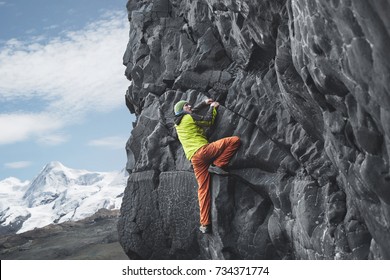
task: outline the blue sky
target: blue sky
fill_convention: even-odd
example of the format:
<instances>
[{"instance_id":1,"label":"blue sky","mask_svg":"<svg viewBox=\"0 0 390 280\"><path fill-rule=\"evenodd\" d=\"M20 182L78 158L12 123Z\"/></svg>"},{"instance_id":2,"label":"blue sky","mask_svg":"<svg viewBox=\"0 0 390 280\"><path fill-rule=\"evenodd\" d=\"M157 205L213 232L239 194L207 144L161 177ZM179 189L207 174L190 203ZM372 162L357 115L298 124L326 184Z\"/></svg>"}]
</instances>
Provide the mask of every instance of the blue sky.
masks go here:
<instances>
[{"instance_id":1,"label":"blue sky","mask_svg":"<svg viewBox=\"0 0 390 280\"><path fill-rule=\"evenodd\" d=\"M130 134L134 118L125 107L124 96L129 83L124 76L125 67L121 63L128 39L129 25L126 12L126 0L68 0L64 1L42 0L0 0L0 180L12 176L24 180L32 180L46 164L52 161L60 161L67 167L97 171L107 171L120 170L126 166L125 144Z\"/></svg>"}]
</instances>

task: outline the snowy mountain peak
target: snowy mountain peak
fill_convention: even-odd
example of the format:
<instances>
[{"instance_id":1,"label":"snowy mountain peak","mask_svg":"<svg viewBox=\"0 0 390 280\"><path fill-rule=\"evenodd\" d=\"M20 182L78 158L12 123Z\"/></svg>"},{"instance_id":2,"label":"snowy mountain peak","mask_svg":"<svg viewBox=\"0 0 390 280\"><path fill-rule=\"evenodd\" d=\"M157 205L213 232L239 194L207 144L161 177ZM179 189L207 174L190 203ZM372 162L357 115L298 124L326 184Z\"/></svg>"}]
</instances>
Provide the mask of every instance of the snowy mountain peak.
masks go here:
<instances>
[{"instance_id":1,"label":"snowy mountain peak","mask_svg":"<svg viewBox=\"0 0 390 280\"><path fill-rule=\"evenodd\" d=\"M24 199L28 202L28 206L31 207L49 203L58 197L58 193L60 193L64 191L69 183L70 183L70 179L67 173L68 170L62 164L58 162L51 162L45 166L41 172L32 182L25 194Z\"/></svg>"},{"instance_id":2,"label":"snowy mountain peak","mask_svg":"<svg viewBox=\"0 0 390 280\"><path fill-rule=\"evenodd\" d=\"M48 170L55 169L65 169L65 166L61 163L57 161L53 161L49 163L43 168Z\"/></svg>"},{"instance_id":3,"label":"snowy mountain peak","mask_svg":"<svg viewBox=\"0 0 390 280\"><path fill-rule=\"evenodd\" d=\"M46 165L38 175L31 183L27 182L23 183L16 178L9 178L0 182L0 222L1 220L0 233L2 227L11 225L15 228L15 223L20 224L18 233L55 222L62 222L70 220L78 220L89 216L93 214L101 208L112 209L119 209L128 176L127 172L96 172L67 168L62 163L54 161Z\"/></svg>"},{"instance_id":4,"label":"snowy mountain peak","mask_svg":"<svg viewBox=\"0 0 390 280\"><path fill-rule=\"evenodd\" d=\"M32 207L50 203L54 200L57 199L59 194L66 191L70 191L73 186L93 186L98 189L108 184L107 180L111 181L112 173L96 172L92 172L84 170L78 170L69 168L58 162L51 162L45 166L41 172L32 182L24 197L27 202L29 207Z\"/></svg>"}]
</instances>

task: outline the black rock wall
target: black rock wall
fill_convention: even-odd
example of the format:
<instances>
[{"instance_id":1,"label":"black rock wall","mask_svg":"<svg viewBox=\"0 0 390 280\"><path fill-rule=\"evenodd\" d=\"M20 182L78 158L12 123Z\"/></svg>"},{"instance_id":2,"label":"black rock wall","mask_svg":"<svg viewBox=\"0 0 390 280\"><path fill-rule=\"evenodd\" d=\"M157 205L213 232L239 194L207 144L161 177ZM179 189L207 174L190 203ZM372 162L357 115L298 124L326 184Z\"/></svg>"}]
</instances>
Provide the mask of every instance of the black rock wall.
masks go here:
<instances>
[{"instance_id":1,"label":"black rock wall","mask_svg":"<svg viewBox=\"0 0 390 280\"><path fill-rule=\"evenodd\" d=\"M137 118L127 145L129 180L123 201L118 227L121 245L130 258L155 259L390 259L390 176L389 172L390 126L390 58L387 48L390 44L390 1L342 0L323 1L285 0L274 1L188 0L127 1L130 26L129 41L124 57L125 73L131 84L126 94L126 105ZM221 102L215 127L210 132L210 141L233 135L241 137L242 145L232 161L232 175L226 178L212 175L212 212L213 234L201 235L198 231L197 185L190 165L176 136L173 121L173 105L182 98L196 104L207 96Z\"/></svg>"}]
</instances>

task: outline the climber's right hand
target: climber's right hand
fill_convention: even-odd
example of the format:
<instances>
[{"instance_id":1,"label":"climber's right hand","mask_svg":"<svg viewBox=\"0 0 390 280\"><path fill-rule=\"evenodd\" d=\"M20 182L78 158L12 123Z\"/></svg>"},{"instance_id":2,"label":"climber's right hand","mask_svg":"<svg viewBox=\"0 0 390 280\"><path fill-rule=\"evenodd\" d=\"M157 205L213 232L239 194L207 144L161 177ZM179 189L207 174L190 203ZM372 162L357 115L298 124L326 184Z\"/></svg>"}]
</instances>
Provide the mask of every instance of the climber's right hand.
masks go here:
<instances>
[{"instance_id":1,"label":"climber's right hand","mask_svg":"<svg viewBox=\"0 0 390 280\"><path fill-rule=\"evenodd\" d=\"M219 105L219 103L217 102L213 102L209 105L212 107L213 107L217 108Z\"/></svg>"},{"instance_id":2,"label":"climber's right hand","mask_svg":"<svg viewBox=\"0 0 390 280\"><path fill-rule=\"evenodd\" d=\"M214 100L210 98L209 98L205 100L205 102L208 106L209 105L213 102L214 102Z\"/></svg>"}]
</instances>

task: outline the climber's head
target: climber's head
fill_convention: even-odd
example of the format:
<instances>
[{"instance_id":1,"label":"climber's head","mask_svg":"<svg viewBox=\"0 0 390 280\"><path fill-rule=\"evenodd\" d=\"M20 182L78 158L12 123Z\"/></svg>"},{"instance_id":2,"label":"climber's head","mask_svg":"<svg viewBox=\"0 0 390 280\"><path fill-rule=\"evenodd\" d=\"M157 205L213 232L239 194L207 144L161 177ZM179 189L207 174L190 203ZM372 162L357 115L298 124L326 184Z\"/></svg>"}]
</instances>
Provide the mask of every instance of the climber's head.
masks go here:
<instances>
[{"instance_id":1,"label":"climber's head","mask_svg":"<svg viewBox=\"0 0 390 280\"><path fill-rule=\"evenodd\" d=\"M188 102L189 101L181 100L181 101L177 102L174 107L174 112L176 116L178 116L184 113L192 113L191 106Z\"/></svg>"}]
</instances>

